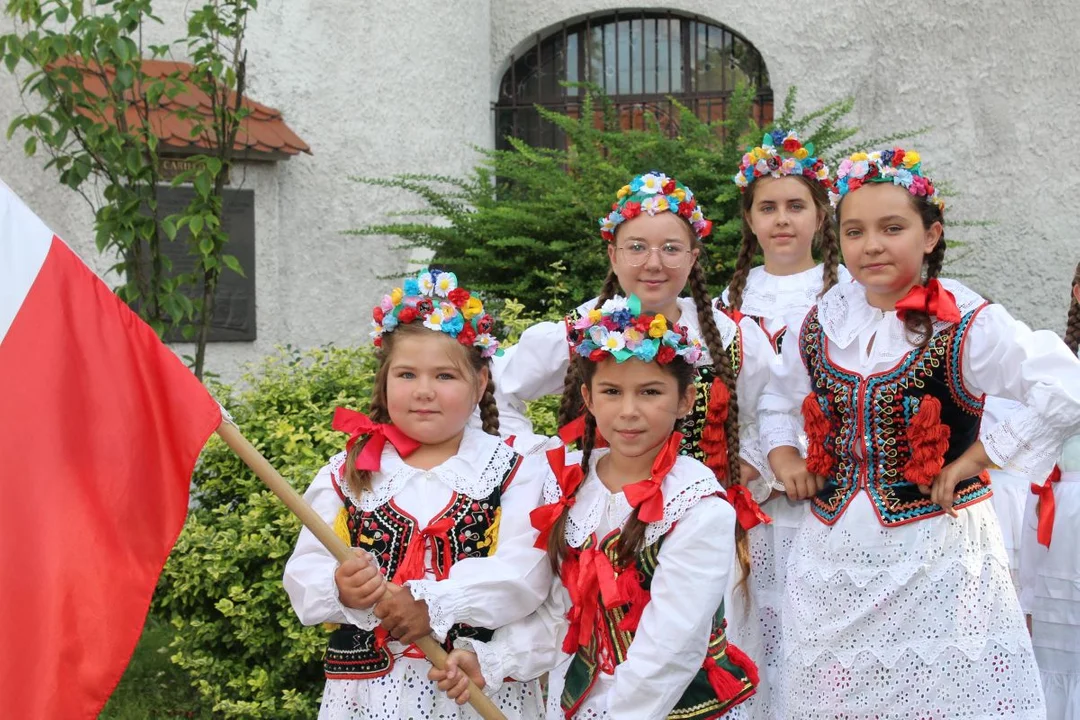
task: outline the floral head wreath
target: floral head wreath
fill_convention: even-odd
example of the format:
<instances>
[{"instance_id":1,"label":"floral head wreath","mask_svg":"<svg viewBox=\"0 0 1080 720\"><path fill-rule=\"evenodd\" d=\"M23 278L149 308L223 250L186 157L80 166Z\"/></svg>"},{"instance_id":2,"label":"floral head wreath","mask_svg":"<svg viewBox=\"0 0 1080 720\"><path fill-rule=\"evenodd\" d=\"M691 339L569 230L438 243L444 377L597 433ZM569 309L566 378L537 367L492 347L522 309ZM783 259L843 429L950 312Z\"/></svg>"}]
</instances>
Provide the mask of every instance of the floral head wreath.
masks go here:
<instances>
[{"instance_id":1,"label":"floral head wreath","mask_svg":"<svg viewBox=\"0 0 1080 720\"><path fill-rule=\"evenodd\" d=\"M803 176L815 181L830 191L833 187L828 168L821 159L815 157L813 143L803 144L795 131L776 130L765 134L761 146L748 148L740 163L739 172L733 176L733 182L744 191L755 179L765 176L777 178L785 176Z\"/></svg>"},{"instance_id":2,"label":"floral head wreath","mask_svg":"<svg viewBox=\"0 0 1080 720\"><path fill-rule=\"evenodd\" d=\"M618 225L643 213L651 215L669 211L681 216L691 224L696 237L701 240L712 232L712 222L705 218L690 188L656 170L636 177L628 184L620 188L610 213L599 219L602 239L612 242Z\"/></svg>"},{"instance_id":3,"label":"floral head wreath","mask_svg":"<svg viewBox=\"0 0 1080 720\"><path fill-rule=\"evenodd\" d=\"M432 269L422 271L416 277L405 280L402 287L394 288L373 310L373 330L371 334L376 347L381 347L383 334L391 332L400 325L419 321L428 329L444 332L463 345L480 348L483 358L502 354L498 342L491 333L494 321L491 315L485 312L482 302L459 285L455 273Z\"/></svg>"},{"instance_id":4,"label":"floral head wreath","mask_svg":"<svg viewBox=\"0 0 1080 720\"><path fill-rule=\"evenodd\" d=\"M678 356L690 365L697 365L703 355L701 341L686 328L670 322L662 314L650 315L642 314L640 300L632 294L628 299L618 295L605 302L599 310L591 310L572 326L569 339L573 352L596 363L612 356L618 363L634 357L647 362L671 363Z\"/></svg>"},{"instance_id":5,"label":"floral head wreath","mask_svg":"<svg viewBox=\"0 0 1080 720\"><path fill-rule=\"evenodd\" d=\"M831 197L835 207L841 198L868 183L891 183L904 187L913 195L925 198L943 211L945 206L944 200L931 180L921 172L921 155L913 150L895 149L867 153L859 151L841 162L837 171L836 191Z\"/></svg>"}]
</instances>

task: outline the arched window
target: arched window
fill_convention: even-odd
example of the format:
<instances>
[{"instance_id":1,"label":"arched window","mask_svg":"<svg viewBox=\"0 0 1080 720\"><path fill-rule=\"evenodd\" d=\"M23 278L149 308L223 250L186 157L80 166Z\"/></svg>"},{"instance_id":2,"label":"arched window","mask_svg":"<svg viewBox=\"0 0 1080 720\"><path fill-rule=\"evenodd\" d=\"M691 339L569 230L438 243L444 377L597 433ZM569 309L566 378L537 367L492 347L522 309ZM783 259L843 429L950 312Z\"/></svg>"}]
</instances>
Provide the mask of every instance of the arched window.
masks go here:
<instances>
[{"instance_id":1,"label":"arched window","mask_svg":"<svg viewBox=\"0 0 1080 720\"><path fill-rule=\"evenodd\" d=\"M755 116L762 125L772 120L773 96L766 67L759 52L744 38L726 27L695 17L655 11L628 11L589 16L538 35L533 44L512 60L501 82L495 109L496 147L507 148L506 135L521 139L534 146L561 147L566 142L556 127L540 118L535 104L573 115L578 111L584 90L561 85L561 81L590 82L600 86L615 104L623 128L644 128L646 114L653 114L674 131L675 119L668 96L691 108L705 122L724 118L731 95L740 80L756 88Z\"/></svg>"}]
</instances>

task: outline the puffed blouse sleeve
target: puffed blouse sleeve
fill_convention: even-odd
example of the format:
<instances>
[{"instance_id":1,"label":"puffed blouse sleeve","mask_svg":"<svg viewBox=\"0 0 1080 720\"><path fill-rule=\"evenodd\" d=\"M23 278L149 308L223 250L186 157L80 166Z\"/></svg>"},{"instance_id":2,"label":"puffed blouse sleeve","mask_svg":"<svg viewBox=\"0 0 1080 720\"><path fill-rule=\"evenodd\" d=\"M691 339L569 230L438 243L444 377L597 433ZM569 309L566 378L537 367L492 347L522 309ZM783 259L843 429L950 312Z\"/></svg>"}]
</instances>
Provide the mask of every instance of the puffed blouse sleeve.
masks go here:
<instances>
[{"instance_id":1,"label":"puffed blouse sleeve","mask_svg":"<svg viewBox=\"0 0 1080 720\"><path fill-rule=\"evenodd\" d=\"M981 436L986 452L995 464L1018 474L1037 477L1046 476L1058 458L1065 440L1080 431L1080 362L1056 334L1047 330L1034 331L1010 315L1004 307L994 304L980 309L962 343L962 375L965 386L976 396L984 394L1011 399L1022 404L1020 408L1008 414L1002 422Z\"/></svg>"},{"instance_id":2,"label":"puffed blouse sleeve","mask_svg":"<svg viewBox=\"0 0 1080 720\"><path fill-rule=\"evenodd\" d=\"M759 434L762 450L766 456L777 447L787 446L802 449L803 420L801 414L802 402L811 391L811 381L801 356L798 339L798 329L802 326L803 316L788 318L788 331L779 356L770 366L770 376L758 403Z\"/></svg>"},{"instance_id":3,"label":"puffed blouse sleeve","mask_svg":"<svg viewBox=\"0 0 1080 720\"><path fill-rule=\"evenodd\" d=\"M303 625L314 625L326 622L353 625L365 630L373 630L379 623L371 609L361 610L344 606L340 601L334 575L338 565L337 560L307 528L302 528L293 553L286 564L283 583L293 608ZM304 494L305 501L332 527L344 505L331 480L331 466L327 465L320 470Z\"/></svg>"}]
</instances>

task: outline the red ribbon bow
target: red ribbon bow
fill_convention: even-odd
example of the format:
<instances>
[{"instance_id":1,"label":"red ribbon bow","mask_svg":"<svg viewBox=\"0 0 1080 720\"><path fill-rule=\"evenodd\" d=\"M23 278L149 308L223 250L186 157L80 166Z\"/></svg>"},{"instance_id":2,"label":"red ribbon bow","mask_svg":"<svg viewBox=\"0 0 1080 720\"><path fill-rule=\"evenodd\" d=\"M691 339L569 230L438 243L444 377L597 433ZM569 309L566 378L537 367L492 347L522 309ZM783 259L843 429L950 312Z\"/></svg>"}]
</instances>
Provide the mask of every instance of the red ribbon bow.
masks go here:
<instances>
[{"instance_id":1,"label":"red ribbon bow","mask_svg":"<svg viewBox=\"0 0 1080 720\"><path fill-rule=\"evenodd\" d=\"M568 445L573 442L581 439L584 434L585 422L585 413L559 428L558 433L559 438L564 444ZM598 448L607 447L608 444L599 431L595 431L594 446Z\"/></svg>"},{"instance_id":2,"label":"red ribbon bow","mask_svg":"<svg viewBox=\"0 0 1080 720\"><path fill-rule=\"evenodd\" d=\"M350 437L346 444L346 449L351 450L354 444L363 436L369 436L369 440L357 456L355 466L358 470L375 471L380 470L382 450L388 440L402 458L407 457L420 446L419 442L411 438L393 424L376 423L364 414L342 407L336 407L332 425L334 430L349 433Z\"/></svg>"},{"instance_id":3,"label":"red ribbon bow","mask_svg":"<svg viewBox=\"0 0 1080 720\"><path fill-rule=\"evenodd\" d=\"M576 501L575 494L584 476L582 468L577 464L566 467L565 463L566 447L559 447L546 451L548 462L555 475L560 491L560 499L556 502L538 507L530 512L530 520L533 528L540 532L534 546L540 549L546 549L549 543L550 535L554 526L564 510L573 506Z\"/></svg>"},{"instance_id":4,"label":"red ribbon bow","mask_svg":"<svg viewBox=\"0 0 1080 720\"><path fill-rule=\"evenodd\" d=\"M632 507L638 508L638 518L645 523L658 522L663 518L664 502L661 488L662 482L675 463L683 435L677 431L672 433L654 460L649 478L626 486L622 489L627 500Z\"/></svg>"},{"instance_id":5,"label":"red ribbon bow","mask_svg":"<svg viewBox=\"0 0 1080 720\"><path fill-rule=\"evenodd\" d=\"M1047 547L1050 546L1056 509L1053 484L1061 480L1061 472L1059 467L1055 466L1045 482L1041 485L1034 483L1030 486L1031 492L1039 497L1038 508L1037 542Z\"/></svg>"},{"instance_id":6,"label":"red ribbon bow","mask_svg":"<svg viewBox=\"0 0 1080 720\"><path fill-rule=\"evenodd\" d=\"M455 521L450 517L445 517L423 529L418 534L414 532L402 561L396 570L392 582L399 585L411 580L422 580L426 573L424 565L426 545L430 543L433 554L438 550L434 540L441 540L443 545L442 568L434 568L437 581L447 578L453 559L449 537L449 532L454 529Z\"/></svg>"},{"instance_id":7,"label":"red ribbon bow","mask_svg":"<svg viewBox=\"0 0 1080 720\"><path fill-rule=\"evenodd\" d=\"M771 517L764 513L759 504L755 501L747 488L741 485L733 485L726 490L728 500L735 510L738 523L746 531L759 524L770 524L772 521Z\"/></svg>"},{"instance_id":8,"label":"red ribbon bow","mask_svg":"<svg viewBox=\"0 0 1080 720\"><path fill-rule=\"evenodd\" d=\"M924 285L915 285L909 291L895 306L898 316L902 321L907 311L922 311L942 321L956 323L961 322L961 316L953 294L944 288L936 278L932 278Z\"/></svg>"},{"instance_id":9,"label":"red ribbon bow","mask_svg":"<svg viewBox=\"0 0 1080 720\"><path fill-rule=\"evenodd\" d=\"M572 601L572 607L568 614L570 625L564 644L564 653L573 654L580 647L587 647L598 621L597 616L601 599L605 608L609 610L619 607L626 602L619 588L614 568L606 554L594 548L588 548L575 555L570 556L564 564L563 580Z\"/></svg>"}]
</instances>

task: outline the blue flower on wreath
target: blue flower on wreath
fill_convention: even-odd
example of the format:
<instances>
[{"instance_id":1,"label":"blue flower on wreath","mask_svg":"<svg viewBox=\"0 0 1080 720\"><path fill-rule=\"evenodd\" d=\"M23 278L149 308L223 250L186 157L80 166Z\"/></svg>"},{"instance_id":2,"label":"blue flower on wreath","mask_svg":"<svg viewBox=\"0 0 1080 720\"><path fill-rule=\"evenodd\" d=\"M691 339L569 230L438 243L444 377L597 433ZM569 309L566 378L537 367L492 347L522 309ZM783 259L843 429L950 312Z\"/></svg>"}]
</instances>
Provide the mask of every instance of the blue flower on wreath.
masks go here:
<instances>
[{"instance_id":1,"label":"blue flower on wreath","mask_svg":"<svg viewBox=\"0 0 1080 720\"><path fill-rule=\"evenodd\" d=\"M455 338L460 333L464 326L464 319L462 313L456 313L450 318L444 320L441 324L442 330Z\"/></svg>"},{"instance_id":2,"label":"blue flower on wreath","mask_svg":"<svg viewBox=\"0 0 1080 720\"><path fill-rule=\"evenodd\" d=\"M910 187L913 180L913 174L908 170L900 167L896 172L893 183L901 185L906 188Z\"/></svg>"},{"instance_id":3,"label":"blue flower on wreath","mask_svg":"<svg viewBox=\"0 0 1080 720\"><path fill-rule=\"evenodd\" d=\"M770 133L772 138L774 146L782 146L783 143L787 136L786 132L782 130L774 130Z\"/></svg>"},{"instance_id":4,"label":"blue flower on wreath","mask_svg":"<svg viewBox=\"0 0 1080 720\"><path fill-rule=\"evenodd\" d=\"M398 319L394 314L387 313L383 319L382 324L384 332L389 332L395 329L399 323Z\"/></svg>"},{"instance_id":5,"label":"blue flower on wreath","mask_svg":"<svg viewBox=\"0 0 1080 720\"><path fill-rule=\"evenodd\" d=\"M620 327L624 327L630 323L631 319L631 314L629 309L624 308L614 312L611 317L615 323L617 323Z\"/></svg>"},{"instance_id":6,"label":"blue flower on wreath","mask_svg":"<svg viewBox=\"0 0 1080 720\"><path fill-rule=\"evenodd\" d=\"M404 281L403 286L403 293L405 297L414 297L420 295L419 281L415 278L409 278Z\"/></svg>"}]
</instances>

